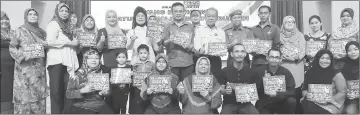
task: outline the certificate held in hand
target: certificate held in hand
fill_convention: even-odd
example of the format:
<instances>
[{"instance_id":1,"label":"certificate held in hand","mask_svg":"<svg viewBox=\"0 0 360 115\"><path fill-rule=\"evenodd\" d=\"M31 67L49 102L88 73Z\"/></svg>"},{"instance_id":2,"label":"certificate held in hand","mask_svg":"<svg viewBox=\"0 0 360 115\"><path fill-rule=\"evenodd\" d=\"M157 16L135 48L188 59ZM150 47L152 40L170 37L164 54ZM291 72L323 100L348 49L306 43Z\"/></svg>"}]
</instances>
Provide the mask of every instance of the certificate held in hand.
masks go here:
<instances>
[{"instance_id":1,"label":"certificate held in hand","mask_svg":"<svg viewBox=\"0 0 360 115\"><path fill-rule=\"evenodd\" d=\"M309 93L313 94L312 95L312 97L310 97L310 101L314 101L331 102L332 100L332 96L333 92L332 89L332 85L330 84L309 84Z\"/></svg>"},{"instance_id":2,"label":"certificate held in hand","mask_svg":"<svg viewBox=\"0 0 360 115\"><path fill-rule=\"evenodd\" d=\"M310 55L310 56L314 57L319 50L324 49L326 45L326 41L307 41L306 44L306 55Z\"/></svg>"},{"instance_id":3,"label":"certificate held in hand","mask_svg":"<svg viewBox=\"0 0 360 115\"><path fill-rule=\"evenodd\" d=\"M235 88L236 101L239 102L248 102L255 101L259 99L257 89L256 84L239 84L241 85L236 85Z\"/></svg>"},{"instance_id":4,"label":"certificate held in hand","mask_svg":"<svg viewBox=\"0 0 360 115\"><path fill-rule=\"evenodd\" d=\"M345 47L348 42L347 40L329 40L329 44L330 50L334 55L341 55L345 56L346 54L346 52Z\"/></svg>"},{"instance_id":5,"label":"certificate held in hand","mask_svg":"<svg viewBox=\"0 0 360 115\"><path fill-rule=\"evenodd\" d=\"M257 40L256 45L256 53L264 55L267 55L268 51L272 48L272 41L270 40Z\"/></svg>"},{"instance_id":6,"label":"certificate held in hand","mask_svg":"<svg viewBox=\"0 0 360 115\"><path fill-rule=\"evenodd\" d=\"M108 34L108 48L110 49L125 48L126 48L126 46L127 40L125 35L123 34Z\"/></svg>"},{"instance_id":7,"label":"certificate held in hand","mask_svg":"<svg viewBox=\"0 0 360 115\"><path fill-rule=\"evenodd\" d=\"M286 92L286 86L285 75L280 75L278 76L273 76L267 77L263 77L264 88L265 94L271 94L273 92Z\"/></svg>"},{"instance_id":8,"label":"certificate held in hand","mask_svg":"<svg viewBox=\"0 0 360 115\"><path fill-rule=\"evenodd\" d=\"M96 35L94 34L82 32L80 33L79 34L79 38L80 46L85 47L91 47L96 46Z\"/></svg>"},{"instance_id":9,"label":"certificate held in hand","mask_svg":"<svg viewBox=\"0 0 360 115\"><path fill-rule=\"evenodd\" d=\"M348 95L350 95L356 98L359 98L359 80L349 80L351 81L347 81L349 86L348 89L349 87Z\"/></svg>"},{"instance_id":10,"label":"certificate held in hand","mask_svg":"<svg viewBox=\"0 0 360 115\"><path fill-rule=\"evenodd\" d=\"M257 42L257 40L253 39L245 39L247 40L242 40L242 44L244 45L245 49L247 52L248 53L256 52Z\"/></svg>"},{"instance_id":11,"label":"certificate held in hand","mask_svg":"<svg viewBox=\"0 0 360 115\"><path fill-rule=\"evenodd\" d=\"M181 47L186 48L190 47L191 43L191 35L193 34L185 32L181 32L175 31L177 32L172 32L170 38L169 37L170 41L171 41L178 45L183 46Z\"/></svg>"},{"instance_id":12,"label":"certificate held in hand","mask_svg":"<svg viewBox=\"0 0 360 115\"><path fill-rule=\"evenodd\" d=\"M282 49L280 49L283 55L286 56L284 55L291 57L295 59L297 59L297 57L298 57L300 53L300 49L297 47L290 44L285 44L280 48Z\"/></svg>"},{"instance_id":13,"label":"certificate held in hand","mask_svg":"<svg viewBox=\"0 0 360 115\"><path fill-rule=\"evenodd\" d=\"M30 58L30 59L39 58L45 57L44 48L45 47L41 44L39 43L35 43L33 44L25 44L22 46L24 51L24 55Z\"/></svg>"},{"instance_id":14,"label":"certificate held in hand","mask_svg":"<svg viewBox=\"0 0 360 115\"><path fill-rule=\"evenodd\" d=\"M130 84L132 82L131 75L132 72L130 68L115 68L111 69L111 79L110 77L111 83L116 84Z\"/></svg>"},{"instance_id":15,"label":"certificate held in hand","mask_svg":"<svg viewBox=\"0 0 360 115\"><path fill-rule=\"evenodd\" d=\"M155 76L149 76L149 88L153 90L153 91L158 93L159 92L167 92L170 88L171 90L171 84L172 76L168 75L157 75Z\"/></svg>"},{"instance_id":16,"label":"certificate held in hand","mask_svg":"<svg viewBox=\"0 0 360 115\"><path fill-rule=\"evenodd\" d=\"M209 55L218 56L226 56L227 54L227 50L228 50L225 42L221 43L223 42L210 42L212 43L208 43L208 53Z\"/></svg>"},{"instance_id":17,"label":"certificate held in hand","mask_svg":"<svg viewBox=\"0 0 360 115\"><path fill-rule=\"evenodd\" d=\"M88 83L92 86L93 86L95 90L109 90L109 74L107 73L91 73L93 74L89 74L88 77Z\"/></svg>"},{"instance_id":18,"label":"certificate held in hand","mask_svg":"<svg viewBox=\"0 0 360 115\"><path fill-rule=\"evenodd\" d=\"M213 75L193 75L192 78L192 92L201 92L202 90L206 90L210 92L212 92L213 84Z\"/></svg>"},{"instance_id":19,"label":"certificate held in hand","mask_svg":"<svg viewBox=\"0 0 360 115\"><path fill-rule=\"evenodd\" d=\"M142 82L140 81L142 81L151 73L149 72L134 72L132 85L135 87L141 87L142 86Z\"/></svg>"}]
</instances>

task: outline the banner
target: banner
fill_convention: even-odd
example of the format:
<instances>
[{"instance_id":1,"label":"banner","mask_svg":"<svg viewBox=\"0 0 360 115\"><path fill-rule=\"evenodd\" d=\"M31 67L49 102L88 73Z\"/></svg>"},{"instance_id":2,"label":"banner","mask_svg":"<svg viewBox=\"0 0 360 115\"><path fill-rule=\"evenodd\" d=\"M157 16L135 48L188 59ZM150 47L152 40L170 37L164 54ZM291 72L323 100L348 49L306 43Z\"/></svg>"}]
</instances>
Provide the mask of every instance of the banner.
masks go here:
<instances>
[{"instance_id":1,"label":"banner","mask_svg":"<svg viewBox=\"0 0 360 115\"><path fill-rule=\"evenodd\" d=\"M349 80L351 81L347 81L349 86L348 89L349 87L348 95L350 95L356 98L359 98L359 80Z\"/></svg>"},{"instance_id":2,"label":"banner","mask_svg":"<svg viewBox=\"0 0 360 115\"><path fill-rule=\"evenodd\" d=\"M149 76L149 88L153 90L155 92L168 92L169 89L171 89L171 84L172 76L170 75L157 75L155 76Z\"/></svg>"},{"instance_id":3,"label":"banner","mask_svg":"<svg viewBox=\"0 0 360 115\"><path fill-rule=\"evenodd\" d=\"M130 84L132 82L131 75L132 72L130 68L112 68L111 71L111 77L110 79L111 83L116 84Z\"/></svg>"},{"instance_id":4,"label":"banner","mask_svg":"<svg viewBox=\"0 0 360 115\"><path fill-rule=\"evenodd\" d=\"M285 75L280 75L278 76L273 76L267 77L263 77L264 89L265 94L269 94L273 92L286 92L286 86Z\"/></svg>"},{"instance_id":5,"label":"banner","mask_svg":"<svg viewBox=\"0 0 360 115\"><path fill-rule=\"evenodd\" d=\"M208 44L208 53L209 55L218 56L226 56L227 54L228 48L227 50L227 45L224 41L224 43L220 42L211 42L209 43Z\"/></svg>"},{"instance_id":6,"label":"banner","mask_svg":"<svg viewBox=\"0 0 360 115\"><path fill-rule=\"evenodd\" d=\"M329 40L329 44L330 50L334 55L341 55L346 56L346 52L345 47L348 42L347 40Z\"/></svg>"},{"instance_id":7,"label":"banner","mask_svg":"<svg viewBox=\"0 0 360 115\"><path fill-rule=\"evenodd\" d=\"M191 46L192 33L182 32L177 31L173 33L171 33L170 39L169 37L170 41L171 41L178 45L182 46L183 48L187 48Z\"/></svg>"},{"instance_id":8,"label":"banner","mask_svg":"<svg viewBox=\"0 0 360 115\"><path fill-rule=\"evenodd\" d=\"M127 38L124 34L108 34L108 48L110 49L125 48L126 48Z\"/></svg>"},{"instance_id":9,"label":"banner","mask_svg":"<svg viewBox=\"0 0 360 115\"><path fill-rule=\"evenodd\" d=\"M23 44L22 46L24 51L24 55L27 57L29 57L29 59L40 58L45 57L44 46L42 44L38 43L33 43L35 44Z\"/></svg>"},{"instance_id":10,"label":"banner","mask_svg":"<svg viewBox=\"0 0 360 115\"><path fill-rule=\"evenodd\" d=\"M88 83L92 86L93 86L95 90L109 90L109 74L107 73L91 73L93 74L88 74Z\"/></svg>"},{"instance_id":11,"label":"banner","mask_svg":"<svg viewBox=\"0 0 360 115\"><path fill-rule=\"evenodd\" d=\"M199 92L203 90L208 90L206 91L212 92L213 86L213 75L193 75L192 78L192 92Z\"/></svg>"},{"instance_id":12,"label":"banner","mask_svg":"<svg viewBox=\"0 0 360 115\"><path fill-rule=\"evenodd\" d=\"M141 87L142 86L142 82L140 81L142 81L151 73L149 72L134 72L132 85L135 87Z\"/></svg>"},{"instance_id":13,"label":"banner","mask_svg":"<svg viewBox=\"0 0 360 115\"><path fill-rule=\"evenodd\" d=\"M292 58L297 59L300 53L300 49L297 47L290 44L285 44L281 47L281 51L284 57L285 56L292 57Z\"/></svg>"},{"instance_id":14,"label":"banner","mask_svg":"<svg viewBox=\"0 0 360 115\"><path fill-rule=\"evenodd\" d=\"M259 99L257 89L256 84L243 84L235 86L235 90L236 100L238 102L246 102L257 101Z\"/></svg>"},{"instance_id":15,"label":"banner","mask_svg":"<svg viewBox=\"0 0 360 115\"><path fill-rule=\"evenodd\" d=\"M313 94L312 95L309 100L311 101L315 101L330 102L332 101L333 92L332 89L332 85L324 84L309 84L309 93Z\"/></svg>"},{"instance_id":16,"label":"banner","mask_svg":"<svg viewBox=\"0 0 360 115\"><path fill-rule=\"evenodd\" d=\"M80 32L78 33L78 37L80 45L80 46L85 47L90 47L98 45L95 43L97 42L96 39L96 34L93 34L84 32Z\"/></svg>"},{"instance_id":17,"label":"banner","mask_svg":"<svg viewBox=\"0 0 360 115\"><path fill-rule=\"evenodd\" d=\"M320 50L325 48L326 44L326 41L307 41L306 44L306 55L311 55L309 56L315 57L316 53Z\"/></svg>"}]
</instances>

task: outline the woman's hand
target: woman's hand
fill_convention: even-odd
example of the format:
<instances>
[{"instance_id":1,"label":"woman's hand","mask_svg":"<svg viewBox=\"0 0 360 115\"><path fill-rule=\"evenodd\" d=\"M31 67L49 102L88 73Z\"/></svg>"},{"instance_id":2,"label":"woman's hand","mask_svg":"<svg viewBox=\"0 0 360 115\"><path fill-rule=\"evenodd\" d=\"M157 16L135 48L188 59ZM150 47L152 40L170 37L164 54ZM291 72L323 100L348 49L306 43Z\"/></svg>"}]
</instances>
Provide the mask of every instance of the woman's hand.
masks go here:
<instances>
[{"instance_id":1,"label":"woman's hand","mask_svg":"<svg viewBox=\"0 0 360 115\"><path fill-rule=\"evenodd\" d=\"M146 92L147 92L148 95L150 95L154 92L151 88L147 88Z\"/></svg>"},{"instance_id":2,"label":"woman's hand","mask_svg":"<svg viewBox=\"0 0 360 115\"><path fill-rule=\"evenodd\" d=\"M167 93L172 94L173 94L173 90L174 89L170 88L168 90L167 88Z\"/></svg>"},{"instance_id":3,"label":"woman's hand","mask_svg":"<svg viewBox=\"0 0 360 115\"><path fill-rule=\"evenodd\" d=\"M108 90L101 90L99 93L99 95L103 96L108 95L109 91L108 93Z\"/></svg>"},{"instance_id":4,"label":"woman's hand","mask_svg":"<svg viewBox=\"0 0 360 115\"><path fill-rule=\"evenodd\" d=\"M130 37L131 41L135 41L138 37L134 35Z\"/></svg>"},{"instance_id":5,"label":"woman's hand","mask_svg":"<svg viewBox=\"0 0 360 115\"><path fill-rule=\"evenodd\" d=\"M89 93L93 91L95 91L93 87L90 85L86 85L86 86L81 89L80 88L80 93Z\"/></svg>"},{"instance_id":6,"label":"woman's hand","mask_svg":"<svg viewBox=\"0 0 360 115\"><path fill-rule=\"evenodd\" d=\"M225 88L226 94L228 94L228 95L232 93L232 88L230 86L226 86L226 90Z\"/></svg>"},{"instance_id":7,"label":"woman's hand","mask_svg":"<svg viewBox=\"0 0 360 115\"><path fill-rule=\"evenodd\" d=\"M121 88L125 88L126 84L120 84L119 87Z\"/></svg>"},{"instance_id":8,"label":"woman's hand","mask_svg":"<svg viewBox=\"0 0 360 115\"><path fill-rule=\"evenodd\" d=\"M185 87L184 87L182 82L180 82L177 87L177 91L178 90L180 94L184 94L185 92Z\"/></svg>"},{"instance_id":9,"label":"woman's hand","mask_svg":"<svg viewBox=\"0 0 360 115\"><path fill-rule=\"evenodd\" d=\"M200 95L204 97L207 97L209 94L210 93L206 90L202 90L201 92L200 90Z\"/></svg>"}]
</instances>

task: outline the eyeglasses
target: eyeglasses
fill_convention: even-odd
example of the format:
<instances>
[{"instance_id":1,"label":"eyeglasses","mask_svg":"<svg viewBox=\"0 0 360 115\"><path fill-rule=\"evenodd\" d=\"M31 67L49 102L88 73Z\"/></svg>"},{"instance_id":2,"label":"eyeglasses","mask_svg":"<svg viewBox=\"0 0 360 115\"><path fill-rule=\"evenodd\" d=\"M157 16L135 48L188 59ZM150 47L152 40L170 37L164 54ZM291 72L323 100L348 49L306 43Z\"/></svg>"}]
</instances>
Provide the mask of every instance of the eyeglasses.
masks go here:
<instances>
[{"instance_id":1,"label":"eyeglasses","mask_svg":"<svg viewBox=\"0 0 360 115\"><path fill-rule=\"evenodd\" d=\"M296 22L294 21L285 21L286 24L290 23L293 24Z\"/></svg>"},{"instance_id":2,"label":"eyeglasses","mask_svg":"<svg viewBox=\"0 0 360 115\"><path fill-rule=\"evenodd\" d=\"M272 56L269 56L270 59L279 60L282 58L279 56L274 56L276 57Z\"/></svg>"}]
</instances>

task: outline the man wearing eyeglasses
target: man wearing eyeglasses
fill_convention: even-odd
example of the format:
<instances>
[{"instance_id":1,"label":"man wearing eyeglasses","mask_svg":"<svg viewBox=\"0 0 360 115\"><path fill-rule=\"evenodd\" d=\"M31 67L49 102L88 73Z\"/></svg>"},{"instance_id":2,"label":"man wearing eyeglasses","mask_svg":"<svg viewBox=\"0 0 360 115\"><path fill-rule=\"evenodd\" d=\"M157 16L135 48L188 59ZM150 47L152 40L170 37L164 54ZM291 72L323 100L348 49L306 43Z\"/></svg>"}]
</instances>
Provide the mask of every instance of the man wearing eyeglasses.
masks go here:
<instances>
[{"instance_id":1,"label":"man wearing eyeglasses","mask_svg":"<svg viewBox=\"0 0 360 115\"><path fill-rule=\"evenodd\" d=\"M290 71L287 69L279 65L282 63L282 54L280 50L276 49L272 49L268 51L268 54L266 58L267 59L269 63L259 67L255 69L256 73L255 77L257 78L257 84L259 99L256 103L256 107L260 112L262 114L270 114L275 113L279 114L281 113L288 114L292 114L294 113L296 108L295 89L295 81ZM272 91L269 93L265 93L264 83L263 79L266 77L274 77L276 76L284 76L285 78L285 90L283 91Z\"/></svg>"}]
</instances>

